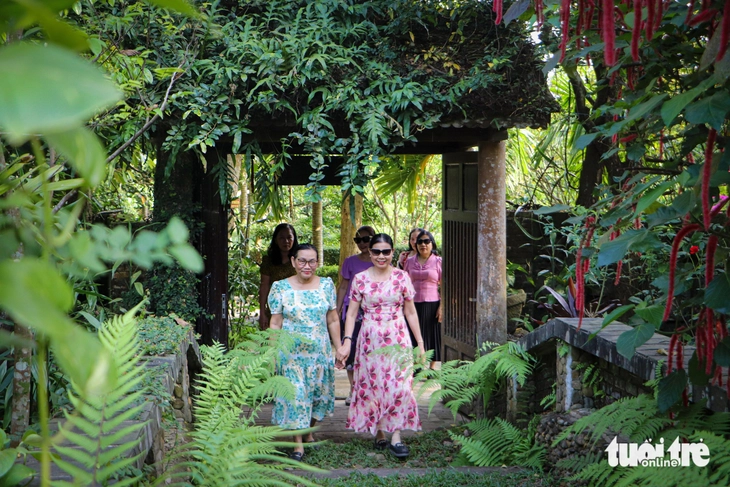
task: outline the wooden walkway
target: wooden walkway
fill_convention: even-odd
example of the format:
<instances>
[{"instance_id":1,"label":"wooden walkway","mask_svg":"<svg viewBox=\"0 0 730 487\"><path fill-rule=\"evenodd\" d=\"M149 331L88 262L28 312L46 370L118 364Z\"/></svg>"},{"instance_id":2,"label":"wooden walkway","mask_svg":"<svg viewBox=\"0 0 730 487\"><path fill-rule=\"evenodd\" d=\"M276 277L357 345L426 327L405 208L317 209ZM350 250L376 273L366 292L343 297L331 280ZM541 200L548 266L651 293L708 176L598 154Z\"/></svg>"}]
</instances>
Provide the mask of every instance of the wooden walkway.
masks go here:
<instances>
[{"instance_id":1,"label":"wooden walkway","mask_svg":"<svg viewBox=\"0 0 730 487\"><path fill-rule=\"evenodd\" d=\"M371 435L367 433L358 433L345 429L345 424L349 408L345 404L345 398L349 390L349 386L345 370L335 370L335 386L336 398L334 415L325 419L317 424L318 429L315 433L315 437L318 441L329 440L339 444L355 438L372 439ZM450 410L444 407L440 402L435 405L430 415L428 413L428 406L432 391L425 391L419 396L419 386L416 386L415 392L418 399L420 417L422 424L422 431L427 432L450 427L466 419L459 416L455 420ZM258 425L270 425L272 404L268 404L262 410L257 420ZM404 429L402 435L405 439L418 433Z\"/></svg>"}]
</instances>

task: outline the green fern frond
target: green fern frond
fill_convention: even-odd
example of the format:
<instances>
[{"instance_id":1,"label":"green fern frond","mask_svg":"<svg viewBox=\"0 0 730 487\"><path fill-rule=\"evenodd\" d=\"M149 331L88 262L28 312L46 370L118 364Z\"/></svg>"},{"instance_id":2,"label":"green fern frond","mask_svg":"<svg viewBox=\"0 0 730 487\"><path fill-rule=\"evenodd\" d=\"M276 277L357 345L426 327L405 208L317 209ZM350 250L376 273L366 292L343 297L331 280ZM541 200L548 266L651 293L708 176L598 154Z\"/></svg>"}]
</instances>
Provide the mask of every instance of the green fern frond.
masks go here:
<instances>
[{"instance_id":1,"label":"green fern frond","mask_svg":"<svg viewBox=\"0 0 730 487\"><path fill-rule=\"evenodd\" d=\"M510 423L500 418L493 419L481 419L473 421L465 425L472 434L468 437L450 433L453 440L461 444L460 461L468 460L468 464L479 466L500 466L504 464L518 464L530 468L541 468L545 453L544 448L540 445L536 445L533 441L534 436L529 436Z\"/></svg>"},{"instance_id":2,"label":"green fern frond","mask_svg":"<svg viewBox=\"0 0 730 487\"><path fill-rule=\"evenodd\" d=\"M655 438L658 432L671 424L671 419L659 415L655 398L645 395L635 397L623 398L611 404L592 414L579 419L574 424L567 428L554 440L553 446L571 435L587 432L588 436L593 442L597 442L605 433L609 432L626 434L635 441L642 441L648 438Z\"/></svg>"},{"instance_id":3,"label":"green fern frond","mask_svg":"<svg viewBox=\"0 0 730 487\"><path fill-rule=\"evenodd\" d=\"M133 314L129 313L105 323L99 332L99 340L112 358L108 374L96 377L101 386L99 390L109 390L104 394L91 393L72 384L73 390L69 392L69 398L74 408L72 413L66 412L66 421L60 426L59 433L54 440L54 448L63 458L55 456L53 461L62 469L74 478L74 485L104 484L124 468L137 461L139 455L128 456L130 452L139 445L137 439L121 443L126 438L132 436L146 425L140 423L122 427L123 422L138 414L143 406L134 404L140 401L143 391L139 390L139 385L147 373L144 366L138 363L139 349L136 334L136 323ZM123 479L121 485L127 485L138 482L137 478ZM73 464L68 459L78 463Z\"/></svg>"},{"instance_id":4,"label":"green fern frond","mask_svg":"<svg viewBox=\"0 0 730 487\"><path fill-rule=\"evenodd\" d=\"M556 462L556 468L573 472L581 471L590 465L601 462L605 462L605 452L597 452L584 455L578 455L578 456L561 459Z\"/></svg>"}]
</instances>

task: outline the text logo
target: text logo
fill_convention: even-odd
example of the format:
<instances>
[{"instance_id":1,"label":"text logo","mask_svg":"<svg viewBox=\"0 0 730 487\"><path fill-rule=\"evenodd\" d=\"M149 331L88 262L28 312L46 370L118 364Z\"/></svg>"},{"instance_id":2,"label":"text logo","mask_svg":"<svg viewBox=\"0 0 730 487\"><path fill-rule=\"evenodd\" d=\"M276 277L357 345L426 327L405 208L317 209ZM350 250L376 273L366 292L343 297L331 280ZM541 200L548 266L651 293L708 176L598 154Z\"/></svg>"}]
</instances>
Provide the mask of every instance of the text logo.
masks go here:
<instances>
[{"instance_id":1,"label":"text logo","mask_svg":"<svg viewBox=\"0 0 730 487\"><path fill-rule=\"evenodd\" d=\"M626 467L647 466L658 467L686 467L694 465L704 468L709 462L710 455L709 447L700 440L700 443L681 443L678 437L665 452L664 438L657 444L653 444L648 440L641 444L633 443L619 443L615 436L606 449L609 464L612 468L618 466ZM668 453L669 457L665 458Z\"/></svg>"}]
</instances>

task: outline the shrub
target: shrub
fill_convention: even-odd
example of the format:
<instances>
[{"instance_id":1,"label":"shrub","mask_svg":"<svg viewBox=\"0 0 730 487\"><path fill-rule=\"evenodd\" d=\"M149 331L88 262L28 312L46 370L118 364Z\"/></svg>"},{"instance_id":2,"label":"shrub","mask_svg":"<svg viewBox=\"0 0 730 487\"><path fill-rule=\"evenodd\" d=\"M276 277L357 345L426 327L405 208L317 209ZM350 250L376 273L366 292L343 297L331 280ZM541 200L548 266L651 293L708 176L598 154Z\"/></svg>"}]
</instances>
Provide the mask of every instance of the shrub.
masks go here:
<instances>
[{"instance_id":1,"label":"shrub","mask_svg":"<svg viewBox=\"0 0 730 487\"><path fill-rule=\"evenodd\" d=\"M338 280L339 270L338 265L325 265L318 268L316 273L321 277L328 277L332 278L336 285Z\"/></svg>"},{"instance_id":2,"label":"shrub","mask_svg":"<svg viewBox=\"0 0 730 487\"><path fill-rule=\"evenodd\" d=\"M149 316L138 321L138 334L142 355L153 355L157 356L174 354L178 351L180 344L191 329L191 325L178 324L172 316L165 316L161 317L153 316Z\"/></svg>"}]
</instances>

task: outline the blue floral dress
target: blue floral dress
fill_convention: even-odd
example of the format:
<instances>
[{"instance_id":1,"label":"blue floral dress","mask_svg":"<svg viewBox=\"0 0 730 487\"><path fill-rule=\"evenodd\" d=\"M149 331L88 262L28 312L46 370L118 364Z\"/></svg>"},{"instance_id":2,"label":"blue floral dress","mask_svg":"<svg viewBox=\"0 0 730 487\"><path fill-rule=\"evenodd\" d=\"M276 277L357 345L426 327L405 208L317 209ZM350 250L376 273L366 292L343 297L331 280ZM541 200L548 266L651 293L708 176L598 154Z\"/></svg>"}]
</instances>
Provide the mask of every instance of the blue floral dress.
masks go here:
<instances>
[{"instance_id":1,"label":"blue floral dress","mask_svg":"<svg viewBox=\"0 0 730 487\"><path fill-rule=\"evenodd\" d=\"M276 397L272 414L272 423L290 430L309 428L311 419L321 420L327 415L332 415L334 411L335 390L334 381L334 361L326 318L327 312L336 309L336 295L333 281L329 278L320 278L319 288L310 290L294 290L287 279L276 281L272 285L268 299L268 304L272 314L283 314L282 329L290 333L294 339L294 346L290 352L281 356L277 368L277 373L289 379L296 389L294 402Z\"/></svg>"}]
</instances>

